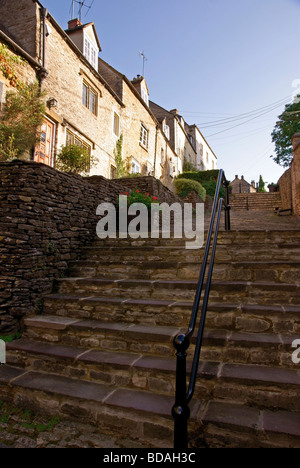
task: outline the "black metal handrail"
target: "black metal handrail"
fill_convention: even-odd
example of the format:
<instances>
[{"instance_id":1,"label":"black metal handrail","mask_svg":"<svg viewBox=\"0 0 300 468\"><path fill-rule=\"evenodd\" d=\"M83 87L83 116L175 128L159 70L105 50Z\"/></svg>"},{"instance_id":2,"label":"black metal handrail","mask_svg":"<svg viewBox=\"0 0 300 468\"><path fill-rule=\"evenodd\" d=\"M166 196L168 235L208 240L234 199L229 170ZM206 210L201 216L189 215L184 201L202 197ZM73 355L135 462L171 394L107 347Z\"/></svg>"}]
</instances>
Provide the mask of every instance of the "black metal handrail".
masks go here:
<instances>
[{"instance_id":1,"label":"black metal handrail","mask_svg":"<svg viewBox=\"0 0 300 468\"><path fill-rule=\"evenodd\" d=\"M223 202L225 205L225 230L230 230L229 180L227 181L223 170L220 170L216 188L205 251L192 310L191 318L187 332L177 335L174 340L174 346L176 350L177 361L176 368L176 386L175 403L172 409L172 413L174 420L174 449L188 449L188 421L190 414L189 404L193 396L198 369L203 337L206 316L211 285L218 234ZM195 329L208 261L210 251L211 249L211 255L202 307L200 320L191 372L189 385L187 390L187 378L186 363L187 351L190 345L191 338ZM226 190L225 199L219 199L221 184L224 184ZM213 232L214 230L214 235L212 247L211 247Z\"/></svg>"}]
</instances>

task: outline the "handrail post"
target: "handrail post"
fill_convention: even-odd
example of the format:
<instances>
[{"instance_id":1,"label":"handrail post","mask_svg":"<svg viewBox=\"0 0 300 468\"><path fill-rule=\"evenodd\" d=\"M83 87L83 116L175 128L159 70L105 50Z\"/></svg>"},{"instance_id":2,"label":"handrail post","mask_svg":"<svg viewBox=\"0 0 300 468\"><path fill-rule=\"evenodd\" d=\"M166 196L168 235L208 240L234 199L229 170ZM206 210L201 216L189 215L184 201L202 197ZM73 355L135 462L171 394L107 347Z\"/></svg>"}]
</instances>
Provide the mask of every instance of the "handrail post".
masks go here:
<instances>
[{"instance_id":1,"label":"handrail post","mask_svg":"<svg viewBox=\"0 0 300 468\"><path fill-rule=\"evenodd\" d=\"M230 215L230 210L231 210L229 198L229 188L230 182L227 180L225 180L225 229L226 231L230 231L231 230Z\"/></svg>"},{"instance_id":2,"label":"handrail post","mask_svg":"<svg viewBox=\"0 0 300 468\"><path fill-rule=\"evenodd\" d=\"M190 414L190 410L187 401L187 382L186 363L187 349L189 348L190 342L187 336L183 334L178 334L174 340L174 346L177 352L176 354L177 358L176 369L176 388L175 403L172 409L172 413L174 420L174 448L178 450L187 449L188 447L188 421Z\"/></svg>"}]
</instances>

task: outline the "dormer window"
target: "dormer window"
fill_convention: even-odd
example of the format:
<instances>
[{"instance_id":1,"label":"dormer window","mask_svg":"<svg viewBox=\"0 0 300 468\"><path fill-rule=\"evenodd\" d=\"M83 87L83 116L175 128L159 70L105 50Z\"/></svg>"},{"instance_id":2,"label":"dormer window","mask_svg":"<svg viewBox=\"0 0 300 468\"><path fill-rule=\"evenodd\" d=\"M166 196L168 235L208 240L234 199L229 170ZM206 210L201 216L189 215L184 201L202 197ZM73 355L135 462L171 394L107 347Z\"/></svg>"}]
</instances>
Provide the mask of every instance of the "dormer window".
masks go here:
<instances>
[{"instance_id":1,"label":"dormer window","mask_svg":"<svg viewBox=\"0 0 300 468\"><path fill-rule=\"evenodd\" d=\"M148 94L146 90L142 88L141 91L141 96L144 102L149 106L149 98Z\"/></svg>"},{"instance_id":2,"label":"dormer window","mask_svg":"<svg viewBox=\"0 0 300 468\"><path fill-rule=\"evenodd\" d=\"M98 70L97 55L97 50L96 48L87 35L85 33L84 42L84 56L95 69Z\"/></svg>"}]
</instances>

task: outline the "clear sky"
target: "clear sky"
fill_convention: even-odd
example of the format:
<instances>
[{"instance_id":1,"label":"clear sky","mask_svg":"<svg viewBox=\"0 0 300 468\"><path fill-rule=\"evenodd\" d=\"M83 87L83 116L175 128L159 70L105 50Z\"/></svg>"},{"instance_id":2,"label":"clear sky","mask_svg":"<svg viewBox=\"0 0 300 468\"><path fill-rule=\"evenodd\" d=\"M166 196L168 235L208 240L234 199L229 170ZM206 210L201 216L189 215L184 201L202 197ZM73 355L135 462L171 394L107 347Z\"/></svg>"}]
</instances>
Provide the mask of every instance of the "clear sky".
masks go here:
<instances>
[{"instance_id":1,"label":"clear sky","mask_svg":"<svg viewBox=\"0 0 300 468\"><path fill-rule=\"evenodd\" d=\"M285 170L274 163L270 157L274 152L271 133L285 104L291 102L296 91L300 91L300 0L86 0L82 10L82 23L94 21L102 48L100 57L131 79L143 71L143 63L139 53L143 50L147 60L145 64L145 74L150 94L150 99L169 110L177 108L188 123L198 125L218 158L218 167L224 169L228 178L233 179L235 174L242 175L249 181L258 179L261 173L266 182L276 182ZM71 0L40 0L64 30L71 17ZM79 3L75 2L75 12L78 13Z\"/></svg>"}]
</instances>

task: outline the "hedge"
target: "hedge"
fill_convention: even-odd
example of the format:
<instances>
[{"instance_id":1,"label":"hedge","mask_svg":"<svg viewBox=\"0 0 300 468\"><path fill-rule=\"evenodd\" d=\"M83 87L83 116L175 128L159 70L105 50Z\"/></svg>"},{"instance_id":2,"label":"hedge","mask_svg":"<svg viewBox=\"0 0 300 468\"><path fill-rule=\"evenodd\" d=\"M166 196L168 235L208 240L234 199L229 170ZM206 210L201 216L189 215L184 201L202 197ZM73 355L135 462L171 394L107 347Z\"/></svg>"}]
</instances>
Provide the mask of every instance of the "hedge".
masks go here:
<instances>
[{"instance_id":1,"label":"hedge","mask_svg":"<svg viewBox=\"0 0 300 468\"><path fill-rule=\"evenodd\" d=\"M204 202L206 198L206 191L205 189L199 182L192 180L182 178L178 179L175 180L175 184L176 194L183 198L185 198L191 191L195 191L200 197Z\"/></svg>"},{"instance_id":2,"label":"hedge","mask_svg":"<svg viewBox=\"0 0 300 468\"><path fill-rule=\"evenodd\" d=\"M213 198L215 194L216 186L219 174L219 170L210 170L206 171L188 172L181 173L183 174L178 175L178 180L181 179L195 181L201 184L205 189L207 194ZM220 191L220 196L223 197L225 196L225 191L223 186L221 186Z\"/></svg>"}]
</instances>

